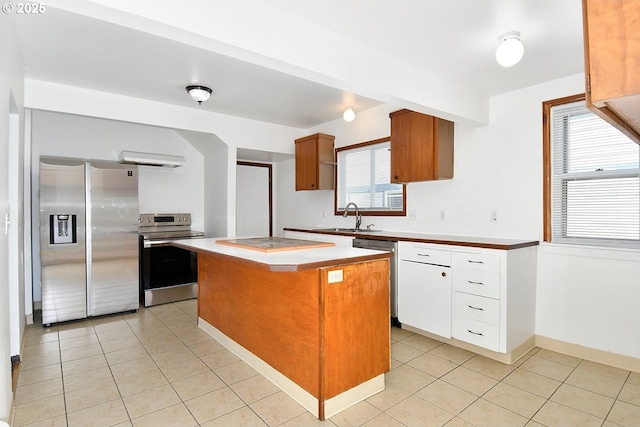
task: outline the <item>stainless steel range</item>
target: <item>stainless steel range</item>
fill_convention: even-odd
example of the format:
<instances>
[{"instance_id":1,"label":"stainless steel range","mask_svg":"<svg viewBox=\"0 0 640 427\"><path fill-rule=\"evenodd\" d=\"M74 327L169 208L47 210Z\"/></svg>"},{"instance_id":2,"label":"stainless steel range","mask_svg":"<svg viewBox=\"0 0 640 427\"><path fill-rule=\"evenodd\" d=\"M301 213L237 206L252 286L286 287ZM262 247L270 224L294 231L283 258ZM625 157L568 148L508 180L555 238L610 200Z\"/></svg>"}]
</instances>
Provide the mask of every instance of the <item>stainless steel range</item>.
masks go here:
<instances>
[{"instance_id":1,"label":"stainless steel range","mask_svg":"<svg viewBox=\"0 0 640 427\"><path fill-rule=\"evenodd\" d=\"M197 298L197 255L187 250L173 246L172 242L176 240L205 237L203 232L191 230L191 214L185 213L178 214L139 214L138 225L140 260L140 301L145 307L193 298Z\"/></svg>"}]
</instances>

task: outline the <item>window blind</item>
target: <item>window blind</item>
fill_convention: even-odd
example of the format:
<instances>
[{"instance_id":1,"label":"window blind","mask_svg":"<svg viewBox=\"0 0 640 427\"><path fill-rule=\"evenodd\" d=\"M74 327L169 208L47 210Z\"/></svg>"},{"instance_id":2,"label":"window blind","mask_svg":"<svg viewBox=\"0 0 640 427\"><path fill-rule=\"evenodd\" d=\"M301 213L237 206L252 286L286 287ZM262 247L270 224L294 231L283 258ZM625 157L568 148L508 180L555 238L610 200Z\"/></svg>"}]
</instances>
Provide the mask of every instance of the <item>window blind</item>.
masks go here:
<instances>
[{"instance_id":1,"label":"window blind","mask_svg":"<svg viewBox=\"0 0 640 427\"><path fill-rule=\"evenodd\" d=\"M402 211L404 193L402 184L390 184L390 141L362 145L337 151L337 178L338 182L337 209L341 210L350 202L355 202L361 211Z\"/></svg>"},{"instance_id":2,"label":"window blind","mask_svg":"<svg viewBox=\"0 0 640 427\"><path fill-rule=\"evenodd\" d=\"M584 101L552 107L551 117L552 169L552 222L553 242L628 247L640 247L640 146L586 108Z\"/></svg>"}]
</instances>

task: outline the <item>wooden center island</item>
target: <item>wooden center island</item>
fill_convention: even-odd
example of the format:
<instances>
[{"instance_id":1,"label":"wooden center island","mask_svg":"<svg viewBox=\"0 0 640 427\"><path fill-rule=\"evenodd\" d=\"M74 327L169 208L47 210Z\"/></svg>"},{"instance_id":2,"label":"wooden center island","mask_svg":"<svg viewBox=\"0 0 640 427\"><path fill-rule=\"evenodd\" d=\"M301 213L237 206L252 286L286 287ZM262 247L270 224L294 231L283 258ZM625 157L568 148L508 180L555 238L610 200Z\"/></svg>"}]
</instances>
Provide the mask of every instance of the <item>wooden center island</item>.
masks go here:
<instances>
[{"instance_id":1,"label":"wooden center island","mask_svg":"<svg viewBox=\"0 0 640 427\"><path fill-rule=\"evenodd\" d=\"M342 247L315 247L267 252L218 243L216 238L178 240L175 245L198 253L198 325L293 398L318 418L324 420L384 389L384 373L390 370L389 252Z\"/></svg>"}]
</instances>

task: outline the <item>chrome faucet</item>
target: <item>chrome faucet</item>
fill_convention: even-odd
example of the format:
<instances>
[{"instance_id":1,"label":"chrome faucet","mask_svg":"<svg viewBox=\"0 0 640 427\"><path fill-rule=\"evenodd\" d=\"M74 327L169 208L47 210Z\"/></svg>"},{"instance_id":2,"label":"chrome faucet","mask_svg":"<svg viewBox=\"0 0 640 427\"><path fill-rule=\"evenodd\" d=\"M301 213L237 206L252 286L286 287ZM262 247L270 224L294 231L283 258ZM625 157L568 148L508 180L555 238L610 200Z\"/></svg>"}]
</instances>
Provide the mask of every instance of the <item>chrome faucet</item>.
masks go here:
<instances>
[{"instance_id":1,"label":"chrome faucet","mask_svg":"<svg viewBox=\"0 0 640 427\"><path fill-rule=\"evenodd\" d=\"M356 223L355 228L355 229L359 231L362 220L358 207L354 202L350 202L345 206L343 216L345 219L348 215L348 211L349 207L353 205L355 212Z\"/></svg>"}]
</instances>

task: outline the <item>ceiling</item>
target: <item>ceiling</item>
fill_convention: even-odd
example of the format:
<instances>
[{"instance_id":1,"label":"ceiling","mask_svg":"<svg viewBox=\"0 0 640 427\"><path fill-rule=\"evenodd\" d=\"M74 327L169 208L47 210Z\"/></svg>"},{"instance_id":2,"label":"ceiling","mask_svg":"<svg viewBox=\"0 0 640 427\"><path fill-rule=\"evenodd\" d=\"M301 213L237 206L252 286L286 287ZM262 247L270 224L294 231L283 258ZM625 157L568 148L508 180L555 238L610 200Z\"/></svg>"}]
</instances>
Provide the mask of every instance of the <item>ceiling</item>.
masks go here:
<instances>
[{"instance_id":1,"label":"ceiling","mask_svg":"<svg viewBox=\"0 0 640 427\"><path fill-rule=\"evenodd\" d=\"M383 103L368 92L364 97L355 90L344 90L358 85L326 84L224 54L141 30L150 18L140 19L141 25L123 25L55 6L55 0L43 15L16 16L20 49L24 61L26 78L91 89L305 129L340 118L346 105L353 105L358 112ZM407 0L396 2L385 0L254 0L303 22L307 22L392 58L486 97L584 72L581 0L449 0L445 1ZM523 60L513 68L503 68L496 64L494 54L499 35L514 30L520 30L526 51ZM213 88L213 97L200 106L187 96L184 86L198 82ZM404 78L387 69L390 78ZM327 46L308 46L321 52ZM250 38L261 35L247 33Z\"/></svg>"}]
</instances>

